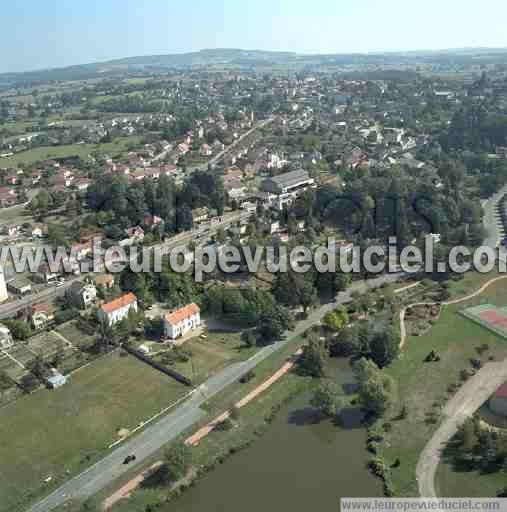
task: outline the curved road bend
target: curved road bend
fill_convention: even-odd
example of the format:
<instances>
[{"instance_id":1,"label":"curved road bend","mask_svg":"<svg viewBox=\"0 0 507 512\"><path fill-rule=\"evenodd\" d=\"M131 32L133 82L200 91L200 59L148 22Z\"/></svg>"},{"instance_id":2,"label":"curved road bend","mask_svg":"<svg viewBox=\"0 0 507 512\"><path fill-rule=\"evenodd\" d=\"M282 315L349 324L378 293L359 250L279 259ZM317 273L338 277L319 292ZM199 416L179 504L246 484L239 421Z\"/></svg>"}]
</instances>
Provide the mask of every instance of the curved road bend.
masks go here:
<instances>
[{"instance_id":1,"label":"curved road bend","mask_svg":"<svg viewBox=\"0 0 507 512\"><path fill-rule=\"evenodd\" d=\"M456 394L446 405L443 412L444 418L443 422L434 434L421 453L416 469L416 477L418 482L419 496L427 498L436 498L435 478L441 455L441 451L457 432L460 427L493 393L497 388L507 380L507 359L501 362L488 363L463 385Z\"/></svg>"},{"instance_id":2,"label":"curved road bend","mask_svg":"<svg viewBox=\"0 0 507 512\"><path fill-rule=\"evenodd\" d=\"M198 388L194 395L172 412L147 428L135 437L125 442L97 463L64 484L58 489L35 505L28 509L28 512L48 512L70 499L86 500L114 481L132 467L123 465L123 461L127 455L135 453L139 464L207 415L201 408L204 403L241 377L271 355L287 345L290 341L321 320L326 313L335 308L337 304L348 303L351 299L351 293L355 291L363 293L384 283L393 282L402 278L405 274L393 274L379 277L366 282L358 282L339 295L335 302L324 305L310 313L308 318L298 323L294 331L286 333L282 340L263 348L247 361L230 365Z\"/></svg>"}]
</instances>

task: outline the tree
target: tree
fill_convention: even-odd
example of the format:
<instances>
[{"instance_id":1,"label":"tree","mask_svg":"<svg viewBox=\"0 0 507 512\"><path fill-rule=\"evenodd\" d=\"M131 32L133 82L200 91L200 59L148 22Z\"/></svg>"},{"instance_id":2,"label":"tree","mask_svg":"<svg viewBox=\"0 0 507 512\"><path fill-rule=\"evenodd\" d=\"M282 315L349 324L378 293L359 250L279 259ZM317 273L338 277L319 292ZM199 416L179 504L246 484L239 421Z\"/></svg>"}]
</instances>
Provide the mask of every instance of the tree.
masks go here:
<instances>
[{"instance_id":1,"label":"tree","mask_svg":"<svg viewBox=\"0 0 507 512\"><path fill-rule=\"evenodd\" d=\"M328 352L324 342L318 339L312 339L308 344L303 347L303 351L298 363L299 370L302 374L318 378L323 377L325 373L325 366L328 359Z\"/></svg>"},{"instance_id":2,"label":"tree","mask_svg":"<svg viewBox=\"0 0 507 512\"><path fill-rule=\"evenodd\" d=\"M245 346L250 348L255 346L256 344L256 337L253 331L251 330L244 330L241 335L241 339L245 345Z\"/></svg>"},{"instance_id":3,"label":"tree","mask_svg":"<svg viewBox=\"0 0 507 512\"><path fill-rule=\"evenodd\" d=\"M13 319L14 320L4 320L3 322L5 326L9 328L14 339L19 340L26 340L32 335L32 331L30 325L26 322L21 320L17 320Z\"/></svg>"},{"instance_id":4,"label":"tree","mask_svg":"<svg viewBox=\"0 0 507 512\"><path fill-rule=\"evenodd\" d=\"M239 408L235 405L234 404L231 408L230 413L230 418L235 421L239 421L239 420L241 416L241 412Z\"/></svg>"},{"instance_id":5,"label":"tree","mask_svg":"<svg viewBox=\"0 0 507 512\"><path fill-rule=\"evenodd\" d=\"M337 332L341 330L348 322L348 314L346 309L343 305L339 305L334 311L329 312L325 315L323 319L323 323L329 330L333 332Z\"/></svg>"},{"instance_id":6,"label":"tree","mask_svg":"<svg viewBox=\"0 0 507 512\"><path fill-rule=\"evenodd\" d=\"M168 468L168 475L171 481L176 481L185 476L192 461L192 455L189 447L183 443L178 443L168 450L165 455L165 463Z\"/></svg>"},{"instance_id":7,"label":"tree","mask_svg":"<svg viewBox=\"0 0 507 512\"><path fill-rule=\"evenodd\" d=\"M33 391L39 387L39 381L32 373L28 373L22 377L20 381L20 385L23 390L25 393L29 393Z\"/></svg>"},{"instance_id":8,"label":"tree","mask_svg":"<svg viewBox=\"0 0 507 512\"><path fill-rule=\"evenodd\" d=\"M400 342L400 335L393 327L389 327L384 330L375 334L370 342L371 357L380 368L382 368L388 365L399 356L400 348L399 349Z\"/></svg>"},{"instance_id":9,"label":"tree","mask_svg":"<svg viewBox=\"0 0 507 512\"><path fill-rule=\"evenodd\" d=\"M362 358L354 364L354 369L358 383L358 388L359 402L366 413L375 417L381 417L389 406L391 402L392 381L390 377L384 375L375 363L364 358Z\"/></svg>"},{"instance_id":10,"label":"tree","mask_svg":"<svg viewBox=\"0 0 507 512\"><path fill-rule=\"evenodd\" d=\"M319 385L315 391L311 400L311 405L317 409L323 414L328 417L334 417L343 406L344 402L339 386L335 382L326 381Z\"/></svg>"}]
</instances>

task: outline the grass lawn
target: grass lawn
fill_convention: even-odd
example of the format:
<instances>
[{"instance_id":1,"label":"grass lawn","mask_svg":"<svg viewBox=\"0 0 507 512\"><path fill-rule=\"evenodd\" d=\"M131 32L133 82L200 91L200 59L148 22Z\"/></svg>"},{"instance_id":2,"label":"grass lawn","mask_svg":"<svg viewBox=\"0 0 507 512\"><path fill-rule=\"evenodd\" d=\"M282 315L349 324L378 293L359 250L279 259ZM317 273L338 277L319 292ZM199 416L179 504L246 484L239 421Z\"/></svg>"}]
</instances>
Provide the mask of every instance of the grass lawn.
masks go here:
<instances>
[{"instance_id":1,"label":"grass lawn","mask_svg":"<svg viewBox=\"0 0 507 512\"><path fill-rule=\"evenodd\" d=\"M245 347L240 338L241 332L224 332L210 331L206 333L207 338L205 339L198 337L191 338L182 345L182 348L192 353L190 360L186 362L177 362L169 367L191 379L196 384L200 384L233 362L244 360L254 354L256 350L255 348L250 349ZM161 355L156 360L160 360Z\"/></svg>"},{"instance_id":2,"label":"grass lawn","mask_svg":"<svg viewBox=\"0 0 507 512\"><path fill-rule=\"evenodd\" d=\"M38 161L54 158L61 158L74 156L78 157L85 158L90 154L96 152L102 154L109 154L113 157L117 156L126 151L129 145L136 145L140 143L141 138L137 136L118 138L115 142L100 144L75 144L58 146L40 147L21 152L11 157L3 158L1 161L2 165L9 166L17 166L20 164L32 164Z\"/></svg>"},{"instance_id":3,"label":"grass lawn","mask_svg":"<svg viewBox=\"0 0 507 512\"><path fill-rule=\"evenodd\" d=\"M60 325L55 328L59 333L69 341L76 347L81 348L85 348L89 347L93 344L95 340L95 336L84 331L77 326L77 322L74 320Z\"/></svg>"},{"instance_id":4,"label":"grass lawn","mask_svg":"<svg viewBox=\"0 0 507 512\"><path fill-rule=\"evenodd\" d=\"M195 466L211 466L218 463L232 451L245 447L256 440L269 426L266 418L276 411L279 405L302 390L307 389L315 383L311 378L300 377L293 373L289 373L271 387L242 409L240 419L235 428L229 431L215 431L201 441L198 446L193 448L193 462ZM298 338L281 351L259 364L255 370L255 376L252 380L245 384L236 383L229 386L221 393L208 402L205 406L210 415L201 423L206 423L211 419L228 408L236 401L242 398L264 381L283 365L288 356L292 355L302 342L302 338ZM138 489L130 499L121 501L112 508L110 512L138 512L144 510L146 505L155 503L164 498L167 493L163 488L156 489ZM96 497L97 502L101 501L117 489L120 484L118 481L114 486L107 488ZM145 463L146 468L163 457L163 450ZM120 481L124 483L140 472L138 467L131 474ZM200 427L196 426L182 437L182 440ZM161 510L172 510L173 506L169 505Z\"/></svg>"},{"instance_id":5,"label":"grass lawn","mask_svg":"<svg viewBox=\"0 0 507 512\"><path fill-rule=\"evenodd\" d=\"M439 497L496 497L498 491L506 486L506 478L505 473L483 474L476 471L470 472L455 472L449 464L440 464L437 471L436 482L436 489Z\"/></svg>"},{"instance_id":6,"label":"grass lawn","mask_svg":"<svg viewBox=\"0 0 507 512\"><path fill-rule=\"evenodd\" d=\"M391 413L384 421L390 421L391 431L385 434L384 455L389 463L400 457L401 467L391 471L396 494L414 496L418 493L415 478L415 469L420 452L438 426L427 422L427 414L439 409L451 396L446 392L449 385L460 382L460 370L471 367L470 358L479 357L474 347L487 343L491 349L482 357L485 363L490 355L499 360L507 357L507 345L506 341L458 314L461 307L480 303L485 300L498 305L507 305L507 284L501 281L486 290L483 294L463 304L444 308L437 324L433 326L429 332L421 336L409 338L401 358L390 366L386 372L394 378L396 385L396 404ZM457 291L468 293L479 287L487 278L471 274L464 280L456 284L451 293L455 296L459 295ZM442 359L438 362L425 364L424 359L431 350L435 350ZM403 420L394 420L401 408L402 404L407 404L408 416ZM470 480L466 485L475 486L474 477L469 474ZM471 489L464 488L466 493L470 493Z\"/></svg>"},{"instance_id":7,"label":"grass lawn","mask_svg":"<svg viewBox=\"0 0 507 512\"><path fill-rule=\"evenodd\" d=\"M15 512L23 510L29 502L49 490L41 480L53 475L52 486L56 487L69 475L83 470L103 455L109 444L117 439L118 428L131 429L161 410L188 391L184 386L154 370L130 356L120 357L118 352L97 361L73 375L67 385L55 391L43 390L22 398L0 410L0 497L0 512Z\"/></svg>"},{"instance_id":8,"label":"grass lawn","mask_svg":"<svg viewBox=\"0 0 507 512\"><path fill-rule=\"evenodd\" d=\"M0 225L11 224L15 224L20 225L26 222L33 222L33 217L26 211L26 207L22 205L18 205L7 208L0 209Z\"/></svg>"},{"instance_id":9,"label":"grass lawn","mask_svg":"<svg viewBox=\"0 0 507 512\"><path fill-rule=\"evenodd\" d=\"M241 410L241 420L238 428L228 432L214 432L200 442L198 447L194 448L194 463L204 465L213 464L232 449L238 449L253 441L267 426L266 418L279 404L299 391L312 385L312 379L305 378L289 373L249 404ZM255 375L248 383L242 384L238 382L232 384L204 405L208 415L201 423L182 435L180 439L185 439L203 425L230 407L234 403L245 396L280 368L286 361L303 343L302 337L293 340L285 347L258 365L254 371ZM152 504L165 495L163 489L146 490L141 488L128 500L121 501L110 510L114 512L138 512L144 510L147 504ZM128 472L114 483L104 489L94 498L99 503L116 491L119 487L138 475L142 468L147 468L163 458L164 453L172 442L144 462L141 468L137 467ZM80 505L76 503L70 506L58 508L55 512L80 512Z\"/></svg>"}]
</instances>

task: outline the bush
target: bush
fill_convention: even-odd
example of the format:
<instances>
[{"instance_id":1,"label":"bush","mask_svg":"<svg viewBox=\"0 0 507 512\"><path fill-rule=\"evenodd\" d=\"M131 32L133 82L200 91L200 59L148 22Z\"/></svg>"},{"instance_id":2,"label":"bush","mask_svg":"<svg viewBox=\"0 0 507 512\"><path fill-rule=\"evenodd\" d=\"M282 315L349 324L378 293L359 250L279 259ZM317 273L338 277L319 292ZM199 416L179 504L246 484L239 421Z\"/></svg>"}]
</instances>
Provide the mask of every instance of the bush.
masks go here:
<instances>
[{"instance_id":1,"label":"bush","mask_svg":"<svg viewBox=\"0 0 507 512\"><path fill-rule=\"evenodd\" d=\"M249 370L245 375L240 378L239 382L243 384L247 383L252 380L255 376L255 372L253 370Z\"/></svg>"}]
</instances>

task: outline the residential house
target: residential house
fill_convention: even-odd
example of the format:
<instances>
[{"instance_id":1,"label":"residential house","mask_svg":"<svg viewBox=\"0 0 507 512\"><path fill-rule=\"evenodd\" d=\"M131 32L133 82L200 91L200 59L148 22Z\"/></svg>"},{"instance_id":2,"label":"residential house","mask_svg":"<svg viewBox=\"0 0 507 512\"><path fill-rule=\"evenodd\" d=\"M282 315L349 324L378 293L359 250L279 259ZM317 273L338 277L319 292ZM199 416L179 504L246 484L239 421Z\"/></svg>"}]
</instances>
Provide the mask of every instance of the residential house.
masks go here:
<instances>
[{"instance_id":1,"label":"residential house","mask_svg":"<svg viewBox=\"0 0 507 512\"><path fill-rule=\"evenodd\" d=\"M200 309L194 302L165 315L163 322L163 328L165 337L173 340L184 335L200 326L201 322L200 313Z\"/></svg>"},{"instance_id":2,"label":"residential house","mask_svg":"<svg viewBox=\"0 0 507 512\"><path fill-rule=\"evenodd\" d=\"M192 216L193 222L194 224L198 223L205 222L209 219L209 212L208 208L204 207L202 208L197 208L192 210Z\"/></svg>"},{"instance_id":3,"label":"residential house","mask_svg":"<svg viewBox=\"0 0 507 512\"><path fill-rule=\"evenodd\" d=\"M98 309L97 314L99 321L107 323L110 326L114 325L128 317L130 311L137 312L138 307L137 302L137 297L132 292L128 292L117 298L109 302L104 304Z\"/></svg>"},{"instance_id":4,"label":"residential house","mask_svg":"<svg viewBox=\"0 0 507 512\"><path fill-rule=\"evenodd\" d=\"M30 319L33 329L39 330L44 328L51 323L54 319L54 313L52 308L49 304L43 303L39 303L37 304L33 304L30 311Z\"/></svg>"},{"instance_id":5,"label":"residential house","mask_svg":"<svg viewBox=\"0 0 507 512\"><path fill-rule=\"evenodd\" d=\"M100 286L104 288L105 289L112 289L114 286L114 276L110 274L105 274L101 275L98 275L94 277L94 281L96 286Z\"/></svg>"},{"instance_id":6,"label":"residential house","mask_svg":"<svg viewBox=\"0 0 507 512\"><path fill-rule=\"evenodd\" d=\"M31 293L31 283L27 278L23 277L18 277L7 283L7 289L13 293L20 296L26 295Z\"/></svg>"},{"instance_id":7,"label":"residential house","mask_svg":"<svg viewBox=\"0 0 507 512\"><path fill-rule=\"evenodd\" d=\"M494 393L489 400L489 408L496 414L503 417L507 417L507 382L499 387Z\"/></svg>"},{"instance_id":8,"label":"residential house","mask_svg":"<svg viewBox=\"0 0 507 512\"><path fill-rule=\"evenodd\" d=\"M16 191L11 187L0 187L0 207L8 207L13 205L18 202Z\"/></svg>"},{"instance_id":9,"label":"residential house","mask_svg":"<svg viewBox=\"0 0 507 512\"><path fill-rule=\"evenodd\" d=\"M126 229L125 232L128 238L127 238L119 242L119 245L123 246L128 245L132 245L136 244L141 243L144 239L145 232L141 226L137 226Z\"/></svg>"},{"instance_id":10,"label":"residential house","mask_svg":"<svg viewBox=\"0 0 507 512\"><path fill-rule=\"evenodd\" d=\"M56 280L59 275L58 273L52 271L48 264L41 264L37 270L36 274L34 274L34 279L39 282L46 283Z\"/></svg>"},{"instance_id":11,"label":"residential house","mask_svg":"<svg viewBox=\"0 0 507 512\"><path fill-rule=\"evenodd\" d=\"M212 156L213 152L212 147L207 144L202 144L200 148L200 155L206 157Z\"/></svg>"},{"instance_id":12,"label":"residential house","mask_svg":"<svg viewBox=\"0 0 507 512\"><path fill-rule=\"evenodd\" d=\"M164 223L163 219L157 216L149 214L146 214L143 220L143 224L147 227L152 229Z\"/></svg>"},{"instance_id":13,"label":"residential house","mask_svg":"<svg viewBox=\"0 0 507 512\"><path fill-rule=\"evenodd\" d=\"M67 289L65 295L70 304L79 309L86 309L92 305L95 301L97 296L97 291L95 285L91 282L75 282Z\"/></svg>"}]
</instances>

